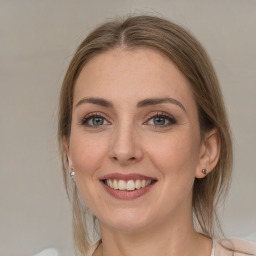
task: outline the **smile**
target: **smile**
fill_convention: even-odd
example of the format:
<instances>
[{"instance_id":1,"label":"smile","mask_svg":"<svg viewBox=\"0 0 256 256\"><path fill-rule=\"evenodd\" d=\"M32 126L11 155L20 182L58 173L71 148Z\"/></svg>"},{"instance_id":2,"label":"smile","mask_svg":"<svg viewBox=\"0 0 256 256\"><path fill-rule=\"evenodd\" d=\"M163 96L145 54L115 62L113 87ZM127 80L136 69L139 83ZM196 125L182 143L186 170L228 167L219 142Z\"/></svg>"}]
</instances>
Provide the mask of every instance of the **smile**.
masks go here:
<instances>
[{"instance_id":1,"label":"smile","mask_svg":"<svg viewBox=\"0 0 256 256\"><path fill-rule=\"evenodd\" d=\"M154 182L153 180L144 180L146 179L141 180L137 179L138 180L132 180L124 181L126 180L121 180L113 179L115 180L109 179L107 179L103 181L105 185L106 185L111 188L117 190L123 190L132 191L147 187L145 186L148 186Z\"/></svg>"},{"instance_id":2,"label":"smile","mask_svg":"<svg viewBox=\"0 0 256 256\"><path fill-rule=\"evenodd\" d=\"M102 184L104 188L108 193L109 194L117 199L126 200L130 200L135 199L142 196L152 189L152 188L157 181L157 179L150 177L138 174L127 174L113 173L100 178L101 184Z\"/></svg>"}]
</instances>

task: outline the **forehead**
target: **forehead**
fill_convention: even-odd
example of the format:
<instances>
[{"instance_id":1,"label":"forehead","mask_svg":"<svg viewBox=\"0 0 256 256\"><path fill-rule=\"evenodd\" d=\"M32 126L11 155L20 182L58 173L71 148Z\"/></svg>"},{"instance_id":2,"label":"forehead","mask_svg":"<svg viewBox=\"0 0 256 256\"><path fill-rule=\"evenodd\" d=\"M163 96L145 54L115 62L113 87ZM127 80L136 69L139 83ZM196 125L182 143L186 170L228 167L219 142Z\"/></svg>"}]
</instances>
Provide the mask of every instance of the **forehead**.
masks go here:
<instances>
[{"instance_id":1,"label":"forehead","mask_svg":"<svg viewBox=\"0 0 256 256\"><path fill-rule=\"evenodd\" d=\"M174 97L179 100L194 102L190 84L186 78L169 58L154 49L146 48L126 49L116 48L100 54L98 55L88 62L82 70L75 84L74 98L74 102L78 101L81 97L89 96L87 97L106 97L110 100L122 99L126 101L129 99L143 100L143 98L156 97L165 97L167 96Z\"/></svg>"}]
</instances>

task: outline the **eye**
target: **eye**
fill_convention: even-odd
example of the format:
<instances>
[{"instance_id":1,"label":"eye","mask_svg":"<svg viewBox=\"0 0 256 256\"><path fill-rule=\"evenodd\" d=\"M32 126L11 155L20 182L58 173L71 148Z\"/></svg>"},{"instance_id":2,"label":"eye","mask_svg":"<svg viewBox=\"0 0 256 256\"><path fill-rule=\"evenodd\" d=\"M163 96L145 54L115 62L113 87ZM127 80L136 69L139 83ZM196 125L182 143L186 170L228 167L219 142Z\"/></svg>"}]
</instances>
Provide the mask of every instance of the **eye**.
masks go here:
<instances>
[{"instance_id":1,"label":"eye","mask_svg":"<svg viewBox=\"0 0 256 256\"><path fill-rule=\"evenodd\" d=\"M105 125L109 125L110 124L102 115L96 114L92 114L90 115L85 117L81 120L81 124L85 126L92 127L97 127Z\"/></svg>"},{"instance_id":2,"label":"eye","mask_svg":"<svg viewBox=\"0 0 256 256\"><path fill-rule=\"evenodd\" d=\"M152 116L148 119L147 124L148 124L159 127L164 127L172 125L176 123L176 119L171 116L167 114L161 113L157 113L156 115Z\"/></svg>"}]
</instances>

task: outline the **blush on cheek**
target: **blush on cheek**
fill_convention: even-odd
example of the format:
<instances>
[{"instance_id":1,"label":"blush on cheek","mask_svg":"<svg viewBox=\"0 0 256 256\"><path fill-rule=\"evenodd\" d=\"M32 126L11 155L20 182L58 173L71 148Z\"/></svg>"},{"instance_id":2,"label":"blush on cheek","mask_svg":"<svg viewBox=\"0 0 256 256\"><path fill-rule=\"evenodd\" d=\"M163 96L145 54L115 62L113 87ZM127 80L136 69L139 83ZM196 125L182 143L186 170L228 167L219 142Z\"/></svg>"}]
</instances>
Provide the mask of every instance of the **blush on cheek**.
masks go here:
<instances>
[{"instance_id":1,"label":"blush on cheek","mask_svg":"<svg viewBox=\"0 0 256 256\"><path fill-rule=\"evenodd\" d=\"M74 167L76 170L76 172L87 174L92 174L97 167L97 161L94 160L95 156L94 156L91 154L75 154L72 158Z\"/></svg>"},{"instance_id":2,"label":"blush on cheek","mask_svg":"<svg viewBox=\"0 0 256 256\"><path fill-rule=\"evenodd\" d=\"M81 172L81 175L88 175L88 176L92 175L95 171L99 169L102 164L103 160L105 154L103 152L107 151L102 147L100 147L92 143L93 146L90 145L92 144L84 143L79 142L81 143L74 143L72 148L71 149L71 155L72 163L77 172Z\"/></svg>"},{"instance_id":3,"label":"blush on cheek","mask_svg":"<svg viewBox=\"0 0 256 256\"><path fill-rule=\"evenodd\" d=\"M194 170L197 163L198 147L196 143L193 143L193 140L189 139L183 138L176 139L172 137L161 144L163 146L159 147L151 148L150 156L153 160L155 165L161 171L163 175L179 176L186 175L188 171L191 172L191 175L194 175Z\"/></svg>"}]
</instances>

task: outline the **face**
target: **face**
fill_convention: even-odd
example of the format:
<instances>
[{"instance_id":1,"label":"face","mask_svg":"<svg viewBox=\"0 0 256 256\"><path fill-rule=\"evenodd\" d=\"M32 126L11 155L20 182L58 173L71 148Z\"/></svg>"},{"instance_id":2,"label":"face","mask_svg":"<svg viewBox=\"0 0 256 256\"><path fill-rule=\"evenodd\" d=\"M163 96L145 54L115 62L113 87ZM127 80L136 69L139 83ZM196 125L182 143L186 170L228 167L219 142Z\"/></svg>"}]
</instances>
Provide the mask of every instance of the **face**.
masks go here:
<instances>
[{"instance_id":1,"label":"face","mask_svg":"<svg viewBox=\"0 0 256 256\"><path fill-rule=\"evenodd\" d=\"M197 109L189 83L183 75L169 59L152 49L142 48L133 50L115 49L101 54L93 58L82 70L75 84L71 131L67 151L69 166L74 168L77 186L83 199L102 224L113 229L128 231L134 231L144 229L151 225L159 225L159 222L184 218L192 216L192 188L197 169L204 168L201 157L202 149Z\"/></svg>"}]
</instances>

